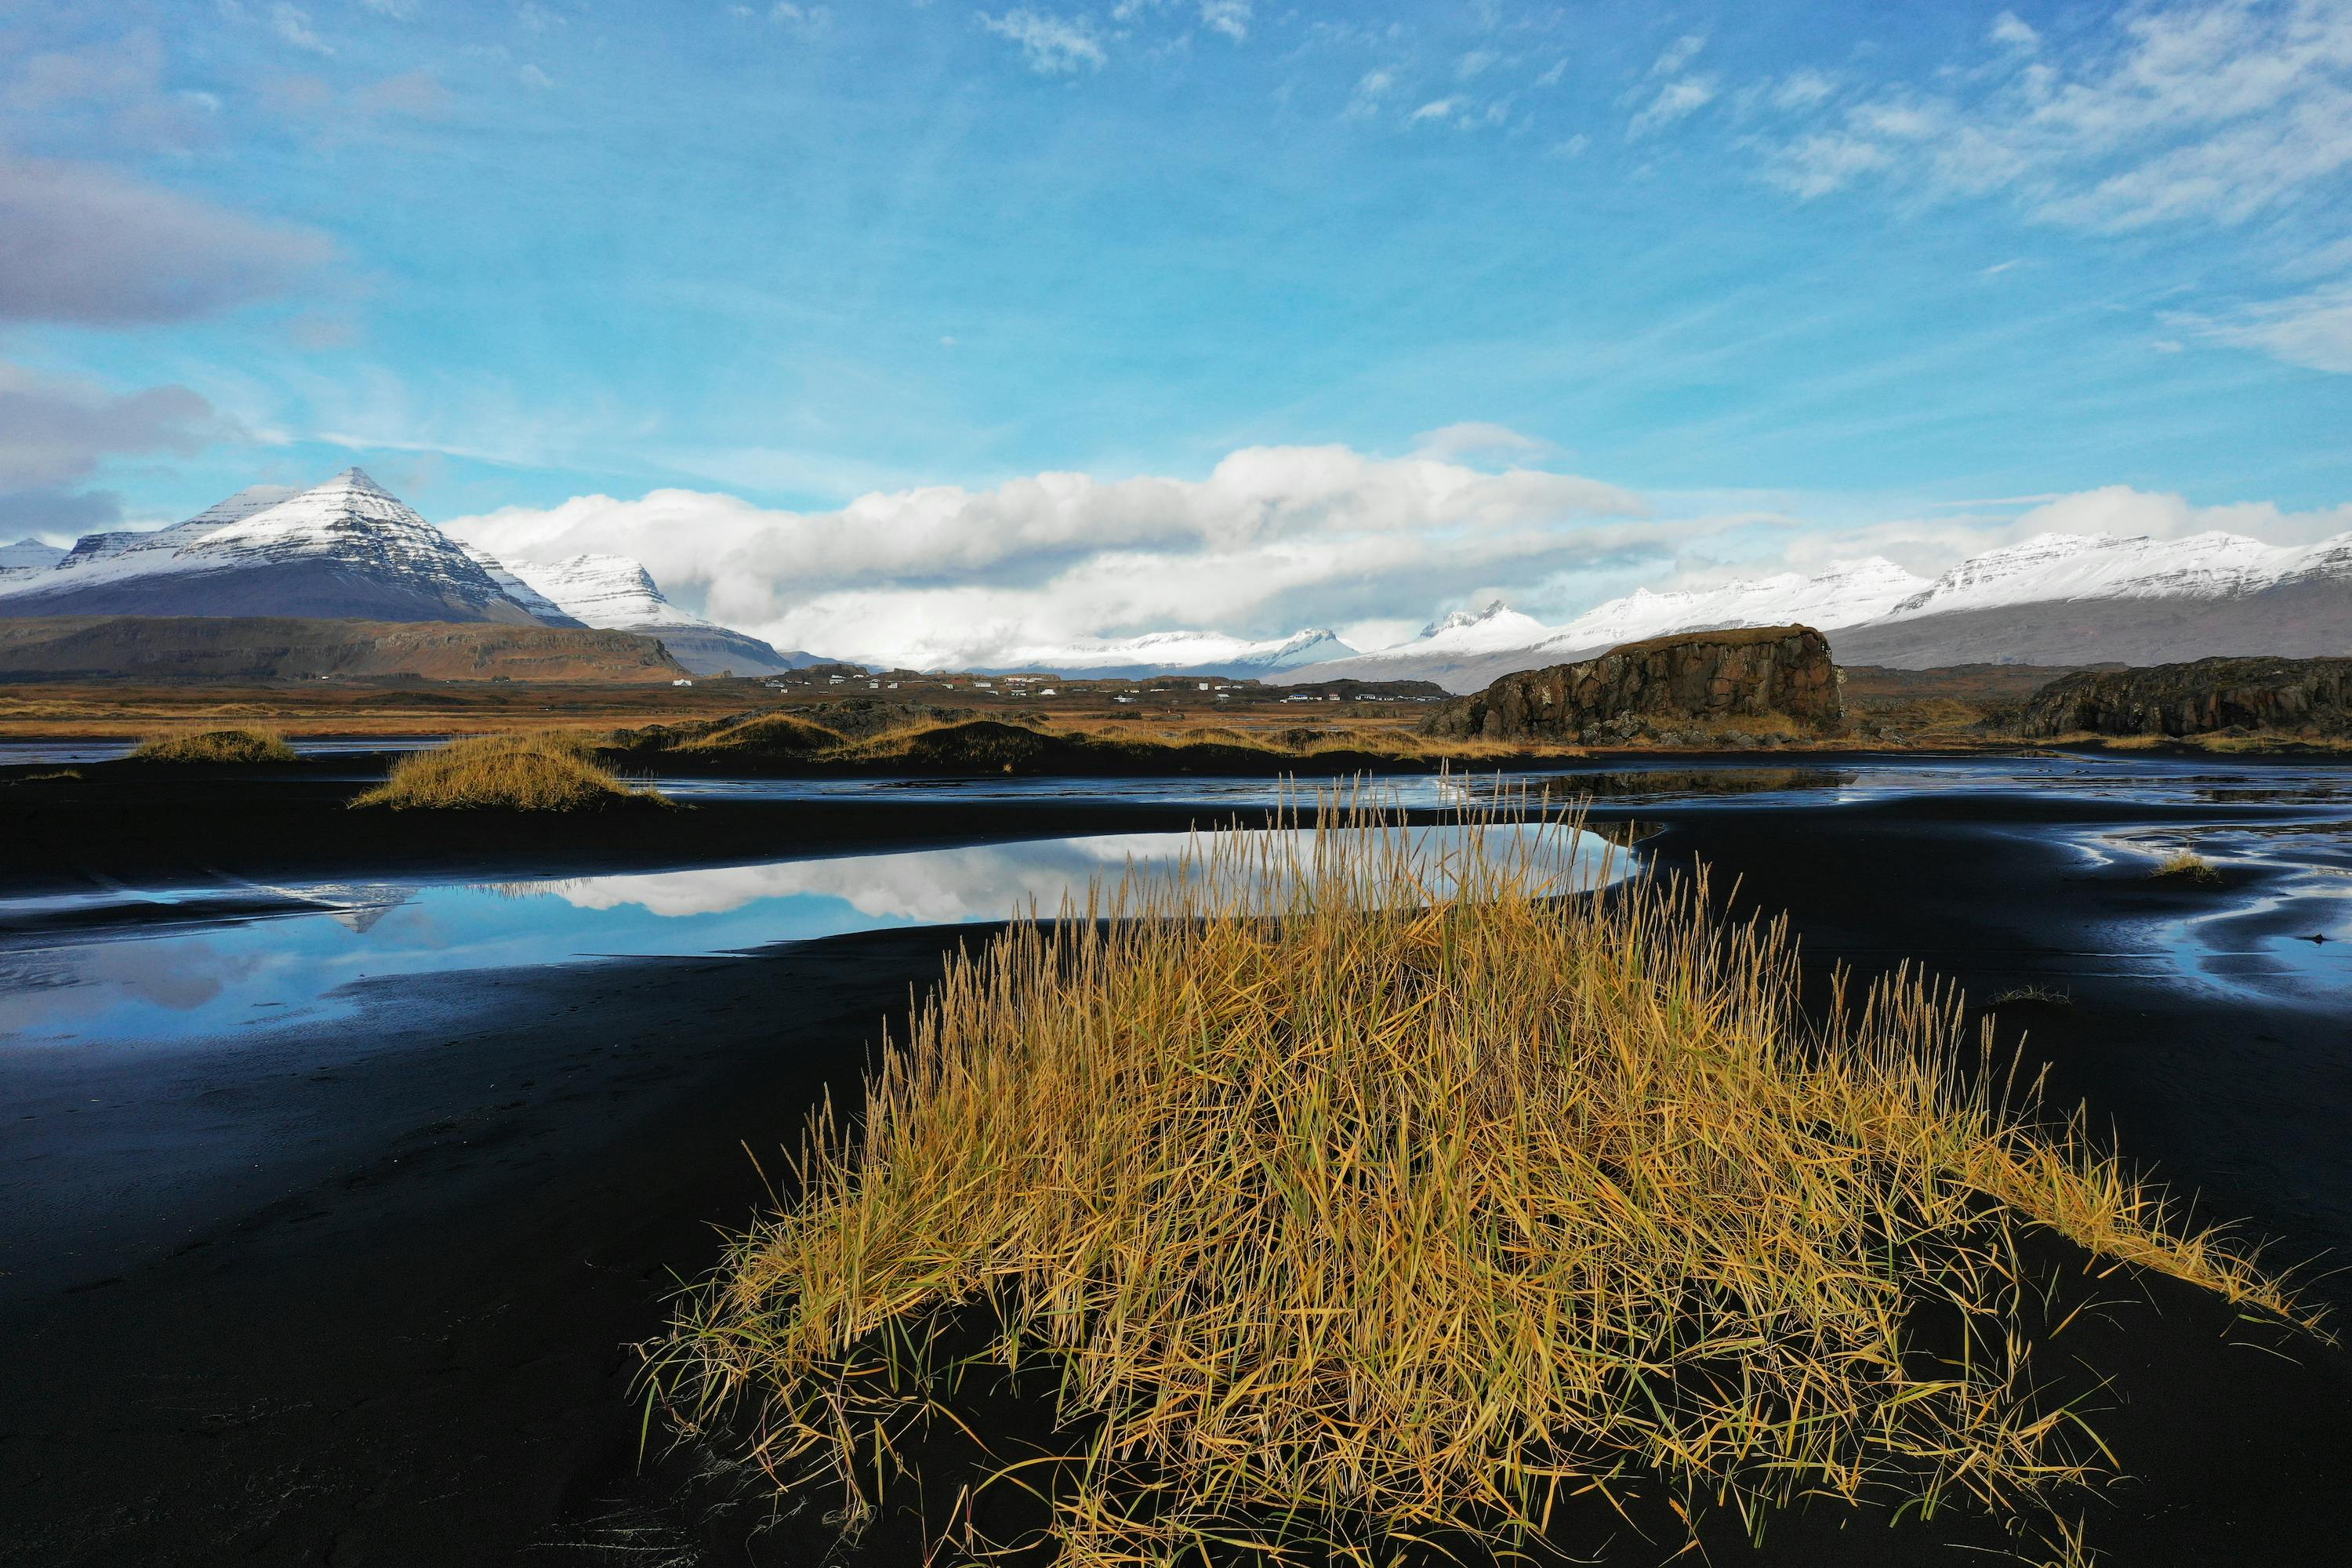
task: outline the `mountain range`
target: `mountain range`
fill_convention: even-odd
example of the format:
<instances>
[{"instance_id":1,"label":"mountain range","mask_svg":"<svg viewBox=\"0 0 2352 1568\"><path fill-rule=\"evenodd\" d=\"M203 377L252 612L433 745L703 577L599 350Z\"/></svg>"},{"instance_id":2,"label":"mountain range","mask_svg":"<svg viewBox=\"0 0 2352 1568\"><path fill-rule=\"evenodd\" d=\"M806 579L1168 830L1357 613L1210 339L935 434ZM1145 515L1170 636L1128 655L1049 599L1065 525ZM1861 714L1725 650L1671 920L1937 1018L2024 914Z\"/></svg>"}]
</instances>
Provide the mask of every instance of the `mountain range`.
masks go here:
<instances>
[{"instance_id":1,"label":"mountain range","mask_svg":"<svg viewBox=\"0 0 2352 1568\"><path fill-rule=\"evenodd\" d=\"M1817 575L1786 573L1707 588L1662 593L1640 589L1555 627L1495 602L1479 612L1455 612L1399 646L1267 674L1276 683L1340 679L1433 680L1457 693L1478 690L1501 675L1584 658L1629 641L1676 632L1801 623L1829 633L1840 664L1918 668L1970 663L2147 665L2221 655L2329 656L2352 652L2352 533L2305 546L2281 546L2220 531L2168 541L2141 536L2045 534L1972 557L1931 580L1880 557L1840 563Z\"/></svg>"},{"instance_id":2,"label":"mountain range","mask_svg":"<svg viewBox=\"0 0 2352 1568\"><path fill-rule=\"evenodd\" d=\"M1328 629L1308 629L1283 638L1255 640L1206 631L1174 631L1148 634L1124 639L1089 639L1020 650L1015 662L992 667L997 671L1044 669L1096 679L1131 679L1156 676L1203 676L1277 680L1284 672L1361 656Z\"/></svg>"},{"instance_id":3,"label":"mountain range","mask_svg":"<svg viewBox=\"0 0 2352 1568\"><path fill-rule=\"evenodd\" d=\"M1336 679L1432 680L1455 692L1476 691L1501 675L1586 658L1626 642L1677 632L1799 623L1830 633L1840 663L1915 668L1971 663L2147 665L2220 655L2326 656L2352 653L2352 532L2310 545L2283 546L2219 531L2179 539L2048 533L1976 555L1930 580L1879 556L1840 563L1814 575L1787 572L1672 593L1638 590L1555 626L1497 602L1444 616L1404 643L1367 653L1319 627L1269 640L1184 630L1016 648L994 668L1125 679L1168 675L1253 678L1278 685ZM673 605L639 562L612 554L582 554L551 562L505 561L442 531L354 468L307 490L256 485L165 529L90 533L65 551L31 538L0 548L0 616L285 617L399 623L449 622L615 631L658 638L677 663L695 673L768 674L819 662Z\"/></svg>"},{"instance_id":4,"label":"mountain range","mask_svg":"<svg viewBox=\"0 0 2352 1568\"><path fill-rule=\"evenodd\" d=\"M670 605L641 564L617 556L582 556L552 563L507 563L443 532L354 467L310 489L251 486L177 525L86 535L65 552L30 539L0 550L0 616L281 617L389 622L490 623L619 631L659 638L678 664L696 673L765 674L817 662L808 653L783 654L760 640Z\"/></svg>"}]
</instances>

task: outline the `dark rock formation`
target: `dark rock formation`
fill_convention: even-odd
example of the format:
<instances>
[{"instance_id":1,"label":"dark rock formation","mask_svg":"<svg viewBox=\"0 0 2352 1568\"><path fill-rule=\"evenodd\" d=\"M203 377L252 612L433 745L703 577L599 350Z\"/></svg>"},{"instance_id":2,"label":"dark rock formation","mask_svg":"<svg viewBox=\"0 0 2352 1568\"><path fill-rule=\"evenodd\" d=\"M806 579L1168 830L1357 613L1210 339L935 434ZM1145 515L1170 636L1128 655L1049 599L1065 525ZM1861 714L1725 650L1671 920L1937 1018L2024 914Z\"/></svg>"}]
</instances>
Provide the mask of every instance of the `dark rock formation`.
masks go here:
<instances>
[{"instance_id":1,"label":"dark rock formation","mask_svg":"<svg viewBox=\"0 0 2352 1568\"><path fill-rule=\"evenodd\" d=\"M1612 731L1629 735L1663 725L1781 717L1809 725L1831 725L1841 718L1836 674L1826 637L1808 626L1782 626L1688 633L1627 644L1581 662L1504 676L1480 693L1448 704L1424 725L1424 733L1453 738L1593 740Z\"/></svg>"},{"instance_id":2,"label":"dark rock formation","mask_svg":"<svg viewBox=\"0 0 2352 1568\"><path fill-rule=\"evenodd\" d=\"M2186 735L2234 728L2352 733L2352 658L2211 658L2194 662L2105 672L2082 672L2053 680L2029 698L2021 710L2021 729L2030 738L2079 731L2117 735Z\"/></svg>"}]
</instances>

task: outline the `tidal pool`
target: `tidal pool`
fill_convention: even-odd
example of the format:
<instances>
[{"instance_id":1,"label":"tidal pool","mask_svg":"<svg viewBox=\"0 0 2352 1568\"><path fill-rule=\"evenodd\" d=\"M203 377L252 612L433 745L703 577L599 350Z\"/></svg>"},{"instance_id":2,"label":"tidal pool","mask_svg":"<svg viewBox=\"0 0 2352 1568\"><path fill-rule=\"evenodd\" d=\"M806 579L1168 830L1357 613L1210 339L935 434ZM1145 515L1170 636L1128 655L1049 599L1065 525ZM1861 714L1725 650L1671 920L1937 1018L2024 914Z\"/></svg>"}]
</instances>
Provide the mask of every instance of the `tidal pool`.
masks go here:
<instances>
[{"instance_id":1,"label":"tidal pool","mask_svg":"<svg viewBox=\"0 0 2352 1568\"><path fill-rule=\"evenodd\" d=\"M245 884L0 900L0 1032L22 1043L163 1042L331 1017L352 1005L341 991L359 980L467 971L509 970L605 958L706 955L893 927L1000 921L1029 909L1051 917L1069 900L1083 911L1091 889L1108 897L1129 876L1148 883L1182 863L1192 835L1160 833L1097 836L626 874L482 883L353 882L274 887ZM1597 835L1522 823L1475 830L1451 826L1391 830L1426 889L1448 891L1469 832L1485 832L1490 858L1526 853L1557 891L1586 890L1631 873L1635 855ZM1251 834L1255 850L1276 864L1296 866L1312 857L1315 834L1286 831Z\"/></svg>"}]
</instances>

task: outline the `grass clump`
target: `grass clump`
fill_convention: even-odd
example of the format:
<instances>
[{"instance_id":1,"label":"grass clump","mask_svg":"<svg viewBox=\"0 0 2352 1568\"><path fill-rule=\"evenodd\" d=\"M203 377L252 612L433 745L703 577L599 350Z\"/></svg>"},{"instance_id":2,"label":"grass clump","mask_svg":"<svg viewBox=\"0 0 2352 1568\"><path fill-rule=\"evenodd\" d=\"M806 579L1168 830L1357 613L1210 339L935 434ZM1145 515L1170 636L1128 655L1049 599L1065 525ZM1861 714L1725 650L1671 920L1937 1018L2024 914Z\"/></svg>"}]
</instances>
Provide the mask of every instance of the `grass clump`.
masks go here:
<instances>
[{"instance_id":1,"label":"grass clump","mask_svg":"<svg viewBox=\"0 0 2352 1568\"><path fill-rule=\"evenodd\" d=\"M278 734L248 728L226 728L152 737L142 742L129 753L129 761L174 764L238 764L287 763L298 760L295 752Z\"/></svg>"},{"instance_id":2,"label":"grass clump","mask_svg":"<svg viewBox=\"0 0 2352 1568\"><path fill-rule=\"evenodd\" d=\"M353 798L354 808L550 812L589 811L640 804L668 805L670 801L656 790L633 787L593 761L590 740L576 733L553 731L527 734L467 737L404 758L394 766L385 783Z\"/></svg>"},{"instance_id":3,"label":"grass clump","mask_svg":"<svg viewBox=\"0 0 2352 1568\"><path fill-rule=\"evenodd\" d=\"M2212 862L2184 847L2171 851L2159 861L2150 874L2153 878L2178 879L2202 884L2215 884L2222 880L2221 871Z\"/></svg>"},{"instance_id":4,"label":"grass clump","mask_svg":"<svg viewBox=\"0 0 2352 1568\"><path fill-rule=\"evenodd\" d=\"M842 746L845 735L830 727L779 711L726 726L679 743L675 750L687 754L706 753L753 759L801 760L816 757Z\"/></svg>"},{"instance_id":5,"label":"grass clump","mask_svg":"<svg viewBox=\"0 0 2352 1568\"><path fill-rule=\"evenodd\" d=\"M908 1434L954 1406L964 1376L1041 1369L1055 1392L1057 1454L1006 1465L1004 1481L1048 1495L1058 1562L1087 1567L1247 1558L1372 1562L1406 1539L1519 1542L1571 1494L1662 1481L1690 1514L1712 1500L1747 1515L1801 1496L1958 1498L2018 1510L2090 1473L2092 1440L2035 1395L2033 1232L2284 1315L2299 1310L2281 1286L2075 1137L2008 1109L1963 1039L1960 997L1903 973L1822 1022L1800 1009L1798 961L1781 926L1716 924L1704 881L1641 878L1601 897L1561 898L1570 825L1507 838L1478 825L1436 878L1404 828L1375 814L1308 839L1230 834L1202 844L1174 875L1095 895L1055 923L1026 920L950 968L849 1120L817 1112L797 1161L798 1199L744 1234L651 1363L654 1388L683 1432L711 1432L749 1402L751 1456L782 1485L845 1489L850 1523L869 1513ZM981 1354L951 1355L977 1322Z\"/></svg>"}]
</instances>

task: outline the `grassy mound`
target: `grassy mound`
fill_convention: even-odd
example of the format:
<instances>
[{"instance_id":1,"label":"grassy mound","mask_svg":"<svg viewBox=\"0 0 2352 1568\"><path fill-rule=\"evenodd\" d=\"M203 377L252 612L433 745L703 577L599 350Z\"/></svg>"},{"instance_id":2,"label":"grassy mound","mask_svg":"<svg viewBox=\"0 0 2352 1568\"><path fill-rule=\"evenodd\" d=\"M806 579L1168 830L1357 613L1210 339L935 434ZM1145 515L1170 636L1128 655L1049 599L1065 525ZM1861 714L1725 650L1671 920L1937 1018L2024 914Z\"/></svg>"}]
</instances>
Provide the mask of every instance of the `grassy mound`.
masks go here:
<instances>
[{"instance_id":1,"label":"grassy mound","mask_svg":"<svg viewBox=\"0 0 2352 1568\"><path fill-rule=\"evenodd\" d=\"M295 763L296 752L278 735L253 729L231 728L154 737L142 742L128 756L131 761L174 764L247 764Z\"/></svg>"},{"instance_id":2,"label":"grassy mound","mask_svg":"<svg viewBox=\"0 0 2352 1568\"><path fill-rule=\"evenodd\" d=\"M2222 879L2220 870L2210 861L2187 847L2174 849L2158 862L2150 874L2153 878L2175 879L2201 883L2218 883Z\"/></svg>"},{"instance_id":3,"label":"grassy mound","mask_svg":"<svg viewBox=\"0 0 2352 1568\"><path fill-rule=\"evenodd\" d=\"M1065 1453L1008 1466L1003 1484L1049 1492L1060 1563L1095 1567L1268 1554L1265 1561L1380 1560L1380 1544L1433 1535L1508 1547L1572 1493L1657 1477L1690 1509L1896 1494L2031 1510L2097 1454L2070 1412L2037 1406L2035 1231L2290 1316L2297 1305L2246 1258L2187 1229L2113 1160L2003 1107L1964 1047L1958 997L1901 977L1825 1025L1800 1010L1797 959L1780 929L1715 925L1704 885L1641 879L1602 899L1555 899L1565 838L1466 850L1437 897L1393 826L1318 837L1304 872L1284 875L1269 840L1223 837L1168 880L1133 884L1087 907L1123 919L1021 924L951 970L847 1121L823 1111L809 1126L797 1204L746 1234L652 1363L654 1384L682 1431L713 1431L749 1398L754 1458L782 1486L847 1488L851 1523L869 1508L909 1429L1014 1367L1043 1369ZM977 1332L987 1348L967 1365L945 1350Z\"/></svg>"},{"instance_id":4,"label":"grassy mound","mask_svg":"<svg viewBox=\"0 0 2352 1568\"><path fill-rule=\"evenodd\" d=\"M785 713L771 713L700 734L676 745L675 752L681 754L719 756L752 761L798 761L815 757L842 746L844 734L820 724Z\"/></svg>"},{"instance_id":5,"label":"grassy mound","mask_svg":"<svg viewBox=\"0 0 2352 1568\"><path fill-rule=\"evenodd\" d=\"M569 733L543 733L469 737L404 758L394 765L384 784L352 799L352 806L365 808L549 812L600 810L632 805L669 805L657 791L634 788L591 760L590 743L584 737Z\"/></svg>"}]
</instances>

